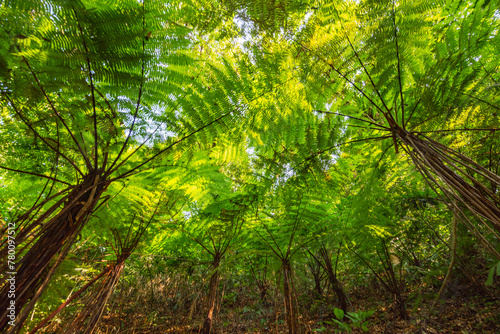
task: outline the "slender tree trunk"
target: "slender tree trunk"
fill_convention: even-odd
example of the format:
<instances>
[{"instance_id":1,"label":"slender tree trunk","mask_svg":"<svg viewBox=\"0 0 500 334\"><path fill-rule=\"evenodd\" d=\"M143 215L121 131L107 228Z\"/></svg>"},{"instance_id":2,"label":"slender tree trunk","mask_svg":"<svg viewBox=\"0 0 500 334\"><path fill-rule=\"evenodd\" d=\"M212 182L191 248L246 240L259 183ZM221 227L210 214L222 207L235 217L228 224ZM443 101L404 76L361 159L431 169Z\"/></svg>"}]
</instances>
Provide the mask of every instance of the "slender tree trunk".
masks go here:
<instances>
[{"instance_id":1,"label":"slender tree trunk","mask_svg":"<svg viewBox=\"0 0 500 334\"><path fill-rule=\"evenodd\" d=\"M288 329L288 334L295 334L299 333L299 329L297 323L297 317L295 303L292 286L292 274L291 265L289 260L284 260L282 265L283 275L284 292L285 298L285 309L286 321Z\"/></svg>"},{"instance_id":2,"label":"slender tree trunk","mask_svg":"<svg viewBox=\"0 0 500 334\"><path fill-rule=\"evenodd\" d=\"M208 309L209 309L207 317L203 325L203 331L202 329L203 334L209 334L211 330L213 322L213 315L215 307L218 287L219 281L219 273L218 269L220 262L220 258L218 254L217 254L212 264L212 267L215 271L210 278L209 288L208 305Z\"/></svg>"},{"instance_id":3,"label":"slender tree trunk","mask_svg":"<svg viewBox=\"0 0 500 334\"><path fill-rule=\"evenodd\" d=\"M396 312L399 317L403 320L409 320L410 318L406 308L406 301L405 297L401 293L399 288L396 288L394 292L395 304Z\"/></svg>"},{"instance_id":4,"label":"slender tree trunk","mask_svg":"<svg viewBox=\"0 0 500 334\"><path fill-rule=\"evenodd\" d=\"M388 284L390 292L392 293L395 301L395 312L401 319L405 320L409 320L410 318L406 308L406 300L402 286L402 283L398 282L396 277L391 259L391 255L384 241L382 241L383 251L385 264L384 268L388 277Z\"/></svg>"},{"instance_id":5,"label":"slender tree trunk","mask_svg":"<svg viewBox=\"0 0 500 334\"><path fill-rule=\"evenodd\" d=\"M315 283L315 291L318 297L318 298L322 298L322 293L321 280L320 273L318 272L313 272L314 279Z\"/></svg>"},{"instance_id":6,"label":"slender tree trunk","mask_svg":"<svg viewBox=\"0 0 500 334\"><path fill-rule=\"evenodd\" d=\"M264 301L265 298L267 294L268 289L268 285L266 281L262 280L258 280L257 283L258 289L259 287L260 295L260 301Z\"/></svg>"},{"instance_id":7,"label":"slender tree trunk","mask_svg":"<svg viewBox=\"0 0 500 334\"><path fill-rule=\"evenodd\" d=\"M106 275L111 271L112 267L107 267L107 268L100 273L100 274L95 277L83 287L75 293L73 294L54 311L46 318L39 323L29 334L33 334L46 325L52 318L58 314L72 301L77 298L97 281L101 278Z\"/></svg>"},{"instance_id":8,"label":"slender tree trunk","mask_svg":"<svg viewBox=\"0 0 500 334\"><path fill-rule=\"evenodd\" d=\"M434 308L439 300L441 299L448 283L451 277L452 272L456 261L457 236L457 214L455 213L453 217L453 221L452 226L450 230L451 246L452 246L451 251L451 260L447 270L447 272L440 289L431 307Z\"/></svg>"},{"instance_id":9,"label":"slender tree trunk","mask_svg":"<svg viewBox=\"0 0 500 334\"><path fill-rule=\"evenodd\" d=\"M117 284L125 266L124 262L127 258L123 258L119 263L115 264L113 268L104 278L97 289L97 291L93 291L89 297L85 301L84 308L79 313L78 317L72 321L67 323L64 329L63 333L77 333L92 334L97 326L105 310L107 303Z\"/></svg>"},{"instance_id":10,"label":"slender tree trunk","mask_svg":"<svg viewBox=\"0 0 500 334\"><path fill-rule=\"evenodd\" d=\"M344 290L333 269L331 259L325 247L324 246L320 248L320 253L323 259L328 277L331 285L338 298L341 309L347 314L348 308L348 298Z\"/></svg>"}]
</instances>

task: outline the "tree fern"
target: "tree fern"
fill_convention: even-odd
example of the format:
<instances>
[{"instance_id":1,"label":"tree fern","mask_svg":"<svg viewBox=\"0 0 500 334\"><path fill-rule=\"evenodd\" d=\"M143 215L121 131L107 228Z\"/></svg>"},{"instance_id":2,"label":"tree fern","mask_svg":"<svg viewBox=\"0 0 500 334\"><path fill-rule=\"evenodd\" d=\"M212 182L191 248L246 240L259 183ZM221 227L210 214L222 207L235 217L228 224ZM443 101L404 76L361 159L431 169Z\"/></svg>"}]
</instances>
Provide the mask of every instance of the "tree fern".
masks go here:
<instances>
[{"instance_id":1,"label":"tree fern","mask_svg":"<svg viewBox=\"0 0 500 334\"><path fill-rule=\"evenodd\" d=\"M207 131L211 126L223 129L226 121L237 108L227 94L239 92L234 87L238 79L228 79L228 65L220 69L208 66L198 67L192 47L195 43L193 30L198 28L200 13L193 10L180 14L181 3L164 4L128 2L124 3L44 2L40 5L26 1L1 9L7 22L2 31L9 41L3 44L2 58L9 68L4 73L2 108L7 111L2 117L8 126L2 130L3 138L21 127L24 138L16 134L14 144L7 148L13 153L19 142L30 140L43 147L37 154L46 155L51 164L35 171L16 162L16 155L2 157L3 171L40 177L54 183L40 189L43 200L11 220L18 225L16 242L27 249L17 267L17 282L20 293L17 299L17 307L21 310L15 331L20 329L27 315L48 282L59 262L51 262L56 258L63 258L99 203L110 184L142 171L177 146L181 152L195 143L195 137L207 143L213 142L218 131ZM206 89L206 82L215 89ZM5 241L2 254L6 254ZM18 20L26 25L16 24Z\"/></svg>"},{"instance_id":2,"label":"tree fern","mask_svg":"<svg viewBox=\"0 0 500 334\"><path fill-rule=\"evenodd\" d=\"M496 61L492 58L498 27L497 6L491 2L464 3L459 1L440 6L426 1L409 2L369 1L358 3L350 2L322 3L317 11L311 12L302 29L291 29L287 31L290 44L287 54L301 70L301 81L305 83L309 104L327 114L348 117L353 142L384 140L392 142L396 152L403 152L429 182L429 186L444 196L447 203L458 202L460 207L450 205L450 209L457 211L470 210L481 220L485 219L489 221L485 226L498 236L499 228L498 195L494 193L499 181L497 174L454 149L453 143L443 140L442 131L470 131L457 128L449 121L451 116L459 118L475 109L482 115L479 126L472 129L485 137L488 131L498 132L496 97L491 90L496 78ZM495 256L500 256L494 248L464 215L460 214L462 220ZM270 48L268 52L283 55ZM474 170L473 176L465 170Z\"/></svg>"}]
</instances>

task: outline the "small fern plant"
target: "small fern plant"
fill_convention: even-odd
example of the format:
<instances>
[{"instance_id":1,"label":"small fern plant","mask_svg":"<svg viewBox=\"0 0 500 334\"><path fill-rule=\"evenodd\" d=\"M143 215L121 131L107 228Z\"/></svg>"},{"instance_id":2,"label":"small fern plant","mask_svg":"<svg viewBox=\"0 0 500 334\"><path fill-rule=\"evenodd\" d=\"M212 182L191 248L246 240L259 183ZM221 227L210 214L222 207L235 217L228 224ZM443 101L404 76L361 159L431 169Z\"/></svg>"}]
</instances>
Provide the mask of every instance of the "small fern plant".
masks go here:
<instances>
[{"instance_id":1,"label":"small fern plant","mask_svg":"<svg viewBox=\"0 0 500 334\"><path fill-rule=\"evenodd\" d=\"M367 311L349 312L348 311L346 315L342 309L335 308L334 312L336 319L332 317L332 321L324 321L324 323L331 325L336 326L335 333L345 333L343 332L351 333L353 328L361 328L364 332L368 332L370 323L366 319L373 315L375 311ZM316 332L323 332L327 331L327 327L323 326L321 328L313 330ZM351 323L344 322L344 317L351 321Z\"/></svg>"}]
</instances>

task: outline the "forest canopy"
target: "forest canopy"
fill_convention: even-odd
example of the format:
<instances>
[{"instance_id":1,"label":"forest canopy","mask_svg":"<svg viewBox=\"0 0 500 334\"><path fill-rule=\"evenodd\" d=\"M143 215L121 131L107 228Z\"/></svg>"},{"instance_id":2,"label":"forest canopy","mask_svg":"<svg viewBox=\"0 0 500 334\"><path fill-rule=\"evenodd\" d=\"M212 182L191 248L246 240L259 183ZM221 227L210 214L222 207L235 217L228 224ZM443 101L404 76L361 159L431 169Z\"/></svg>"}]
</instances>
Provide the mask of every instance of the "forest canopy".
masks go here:
<instances>
[{"instance_id":1,"label":"forest canopy","mask_svg":"<svg viewBox=\"0 0 500 334\"><path fill-rule=\"evenodd\" d=\"M500 278L500 1L446 1L190 0L184 1L2 0L0 8L0 333L185 333L335 332L408 333L498 333ZM470 304L478 319L472 321L464 305Z\"/></svg>"}]
</instances>

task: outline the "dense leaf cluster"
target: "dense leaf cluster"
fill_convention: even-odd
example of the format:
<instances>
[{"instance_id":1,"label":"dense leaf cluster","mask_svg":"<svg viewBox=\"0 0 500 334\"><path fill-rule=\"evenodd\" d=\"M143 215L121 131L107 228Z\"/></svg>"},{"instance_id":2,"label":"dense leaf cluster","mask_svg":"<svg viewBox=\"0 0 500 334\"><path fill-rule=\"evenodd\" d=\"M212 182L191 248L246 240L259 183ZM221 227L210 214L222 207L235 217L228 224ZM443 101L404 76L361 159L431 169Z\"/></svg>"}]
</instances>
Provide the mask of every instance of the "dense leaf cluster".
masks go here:
<instances>
[{"instance_id":1,"label":"dense leaf cluster","mask_svg":"<svg viewBox=\"0 0 500 334\"><path fill-rule=\"evenodd\" d=\"M500 258L500 136L499 53L500 3L495 0L463 1L175 1L6 0L0 3L0 225L1 231L0 331L37 330L50 322L53 330L93 332L122 275L153 276L149 265L140 265L142 256L159 257L174 275L206 282L204 333L213 327L219 282L235 274L257 286L264 301L273 274L285 301L285 318L290 334L302 331L296 294L297 281L314 287L319 299L327 280L344 314L349 315L348 288L359 283L356 278L347 283L339 277L368 273L394 300L395 313L407 320L408 285L445 275L443 289L455 265L470 282L494 284ZM16 323L9 326L6 310L9 272L16 272ZM15 226L16 257L9 263L9 226ZM51 318L69 319L68 313L77 315L76 321L58 326ZM79 297L81 307L59 312ZM452 259L448 271L442 268L448 253ZM40 310L34 320L27 320L36 305ZM66 301L66 294L75 287L77 294ZM131 262L131 273L123 269Z\"/></svg>"}]
</instances>

